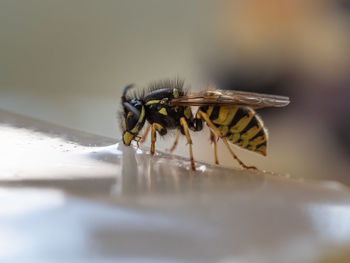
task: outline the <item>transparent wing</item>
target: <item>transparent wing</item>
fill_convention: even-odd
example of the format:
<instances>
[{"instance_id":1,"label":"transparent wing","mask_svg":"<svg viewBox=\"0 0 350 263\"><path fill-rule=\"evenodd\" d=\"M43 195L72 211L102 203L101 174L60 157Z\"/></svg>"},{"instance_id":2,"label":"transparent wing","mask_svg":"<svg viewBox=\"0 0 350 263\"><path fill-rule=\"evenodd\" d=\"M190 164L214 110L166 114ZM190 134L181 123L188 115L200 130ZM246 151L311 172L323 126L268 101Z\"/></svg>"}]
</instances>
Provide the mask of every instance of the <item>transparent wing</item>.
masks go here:
<instances>
[{"instance_id":1,"label":"transparent wing","mask_svg":"<svg viewBox=\"0 0 350 263\"><path fill-rule=\"evenodd\" d=\"M171 106L204 106L208 105L231 106L245 106L253 108L276 107L282 107L288 105L290 102L289 97L273 95L256 93L251 92L220 90L208 90L206 91L189 93L179 98L173 99L169 102Z\"/></svg>"}]
</instances>

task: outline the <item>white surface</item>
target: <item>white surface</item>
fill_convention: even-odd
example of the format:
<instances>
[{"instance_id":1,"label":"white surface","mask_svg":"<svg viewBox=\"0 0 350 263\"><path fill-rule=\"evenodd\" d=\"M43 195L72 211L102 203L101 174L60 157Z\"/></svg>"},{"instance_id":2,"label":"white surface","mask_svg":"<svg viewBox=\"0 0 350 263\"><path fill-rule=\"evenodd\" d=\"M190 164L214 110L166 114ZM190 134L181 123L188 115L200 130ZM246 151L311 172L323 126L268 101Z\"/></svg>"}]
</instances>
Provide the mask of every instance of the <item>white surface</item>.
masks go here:
<instances>
[{"instance_id":1,"label":"white surface","mask_svg":"<svg viewBox=\"0 0 350 263\"><path fill-rule=\"evenodd\" d=\"M268 173L237 170L197 163L198 172L192 173L188 160L160 153L152 158L148 152L116 144L102 146L110 143L110 139L90 135L23 118L19 116L1 113L3 123L0 127L1 163L0 170L0 262L236 262L266 262L270 263L309 262L323 255L326 249L350 246L350 194L348 188L334 182L303 182ZM87 146L89 140L95 147Z\"/></svg>"}]
</instances>

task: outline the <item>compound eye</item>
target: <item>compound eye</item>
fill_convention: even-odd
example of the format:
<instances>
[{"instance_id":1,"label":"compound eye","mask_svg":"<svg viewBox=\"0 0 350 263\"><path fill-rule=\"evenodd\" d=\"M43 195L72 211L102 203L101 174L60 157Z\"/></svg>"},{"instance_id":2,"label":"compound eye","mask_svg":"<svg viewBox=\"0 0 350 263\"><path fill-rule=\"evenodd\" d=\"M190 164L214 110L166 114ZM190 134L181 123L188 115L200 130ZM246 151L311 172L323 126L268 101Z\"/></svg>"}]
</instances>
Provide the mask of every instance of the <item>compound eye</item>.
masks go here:
<instances>
[{"instance_id":1,"label":"compound eye","mask_svg":"<svg viewBox=\"0 0 350 263\"><path fill-rule=\"evenodd\" d=\"M128 102L124 102L123 104L125 113L126 121L126 129L127 131L131 131L136 125L140 116L140 110Z\"/></svg>"},{"instance_id":2,"label":"compound eye","mask_svg":"<svg viewBox=\"0 0 350 263\"><path fill-rule=\"evenodd\" d=\"M138 119L137 116L136 116L131 112L130 111L127 115L126 122L126 130L129 131L133 129L137 123Z\"/></svg>"}]
</instances>

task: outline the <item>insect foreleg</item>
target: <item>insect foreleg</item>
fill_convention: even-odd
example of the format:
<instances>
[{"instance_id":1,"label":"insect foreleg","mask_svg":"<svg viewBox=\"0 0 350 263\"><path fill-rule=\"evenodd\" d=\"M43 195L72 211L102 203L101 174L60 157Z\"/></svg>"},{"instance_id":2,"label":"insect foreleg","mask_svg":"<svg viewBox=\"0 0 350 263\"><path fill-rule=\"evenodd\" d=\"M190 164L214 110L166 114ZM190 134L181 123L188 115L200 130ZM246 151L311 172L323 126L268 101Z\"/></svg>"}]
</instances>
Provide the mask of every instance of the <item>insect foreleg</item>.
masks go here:
<instances>
[{"instance_id":1,"label":"insect foreleg","mask_svg":"<svg viewBox=\"0 0 350 263\"><path fill-rule=\"evenodd\" d=\"M156 133L158 131L161 135L165 135L167 132L167 130L161 125L157 123L153 123L151 127L151 154L153 155L155 152Z\"/></svg>"},{"instance_id":2,"label":"insect foreleg","mask_svg":"<svg viewBox=\"0 0 350 263\"><path fill-rule=\"evenodd\" d=\"M143 134L140 140L139 141L141 144L144 143L147 137L151 127L150 123L149 125L148 123Z\"/></svg>"}]
</instances>

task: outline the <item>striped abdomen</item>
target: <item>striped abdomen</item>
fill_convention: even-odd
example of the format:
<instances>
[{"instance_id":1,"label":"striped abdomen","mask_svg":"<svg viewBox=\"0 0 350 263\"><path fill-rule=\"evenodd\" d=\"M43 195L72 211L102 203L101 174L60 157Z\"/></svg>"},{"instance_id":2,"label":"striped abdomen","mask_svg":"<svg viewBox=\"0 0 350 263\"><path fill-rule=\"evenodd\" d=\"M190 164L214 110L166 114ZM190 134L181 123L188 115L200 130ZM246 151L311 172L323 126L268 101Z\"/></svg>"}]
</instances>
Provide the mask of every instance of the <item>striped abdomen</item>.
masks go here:
<instances>
[{"instance_id":1,"label":"striped abdomen","mask_svg":"<svg viewBox=\"0 0 350 263\"><path fill-rule=\"evenodd\" d=\"M262 122L253 109L244 107L236 107L214 106L208 106L206 107L201 107L201 111L205 112L209 116L210 120L214 123L221 132L230 142L248 150L254 151L263 155L266 155L267 137L267 132L264 128Z\"/></svg>"}]
</instances>

